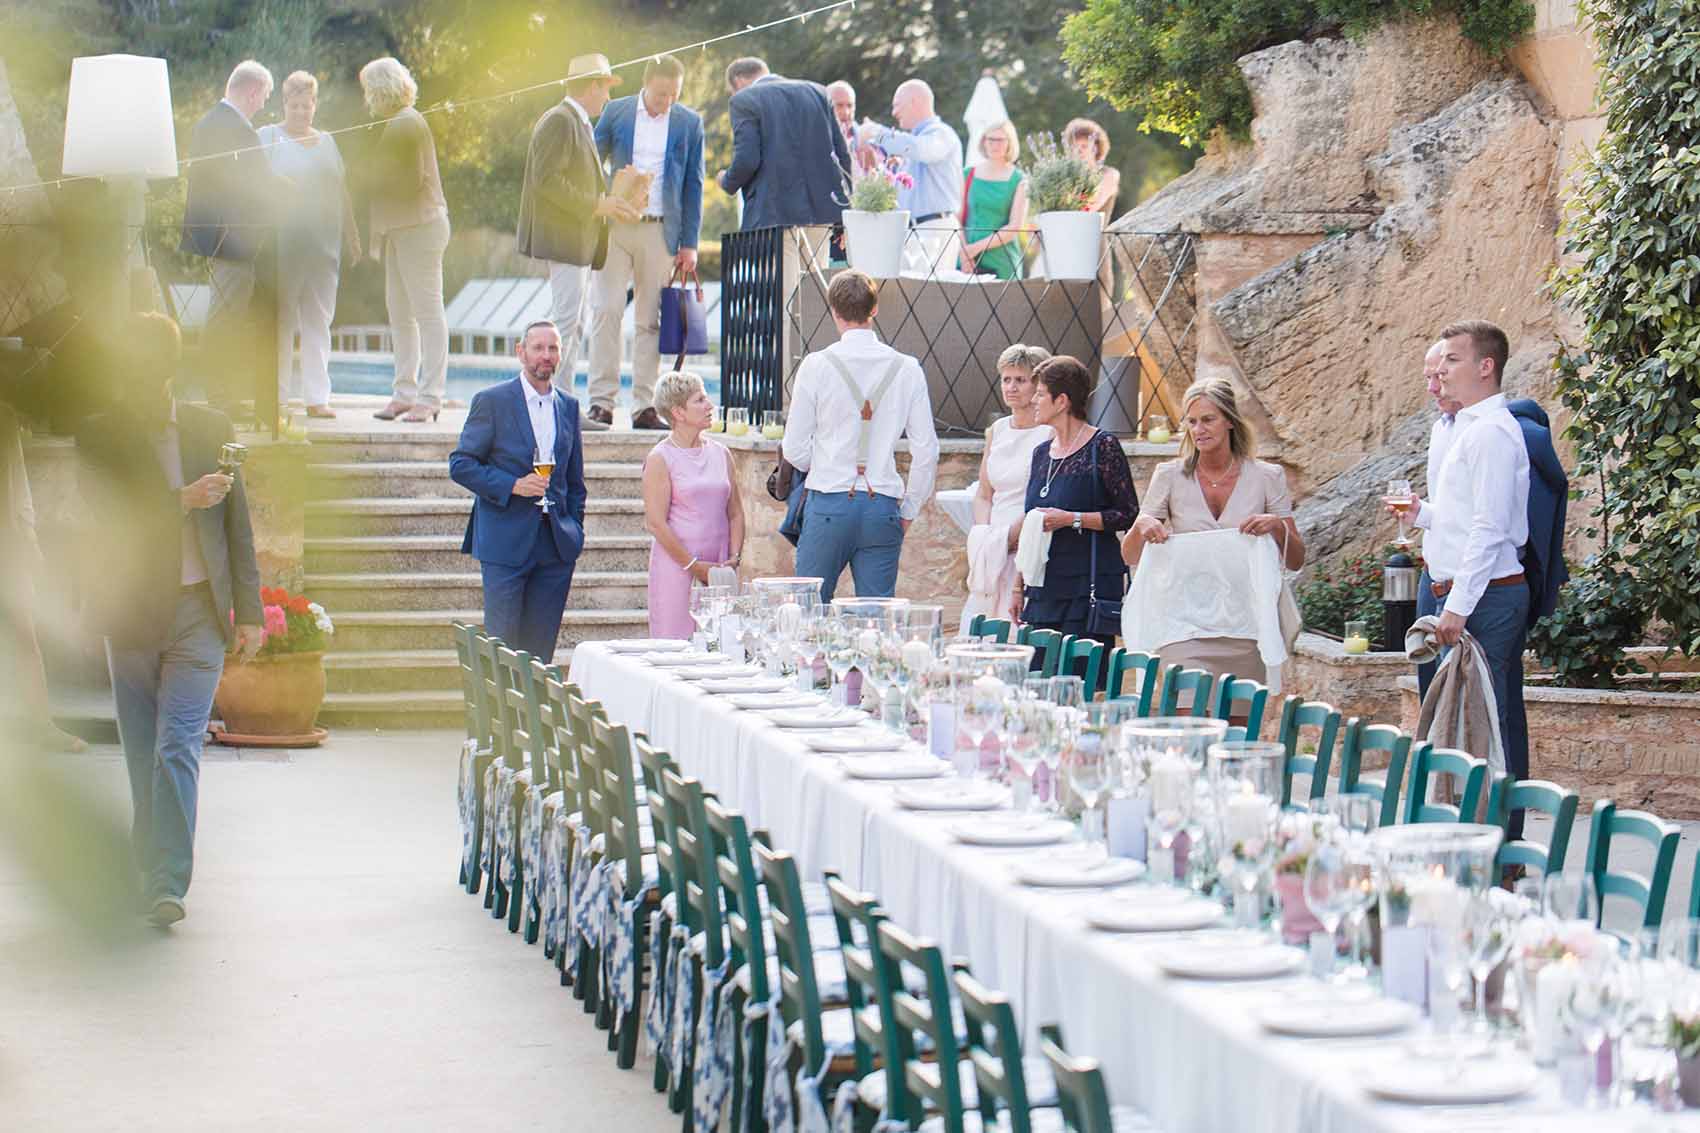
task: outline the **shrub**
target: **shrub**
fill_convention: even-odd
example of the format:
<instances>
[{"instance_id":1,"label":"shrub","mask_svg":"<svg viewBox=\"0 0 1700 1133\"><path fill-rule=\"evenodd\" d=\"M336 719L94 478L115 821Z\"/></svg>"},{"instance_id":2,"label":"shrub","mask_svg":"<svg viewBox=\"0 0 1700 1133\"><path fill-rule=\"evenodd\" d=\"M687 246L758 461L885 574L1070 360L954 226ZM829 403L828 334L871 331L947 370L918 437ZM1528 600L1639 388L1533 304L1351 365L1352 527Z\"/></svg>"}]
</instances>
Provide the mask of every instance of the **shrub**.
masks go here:
<instances>
[{"instance_id":1,"label":"shrub","mask_svg":"<svg viewBox=\"0 0 1700 1133\"><path fill-rule=\"evenodd\" d=\"M1079 211L1088 207L1103 175L1089 163L1062 148L1052 134L1037 134L1028 136L1027 145L1034 158L1028 173L1028 192L1031 211L1035 214L1056 211Z\"/></svg>"},{"instance_id":2,"label":"shrub","mask_svg":"<svg viewBox=\"0 0 1700 1133\"><path fill-rule=\"evenodd\" d=\"M1066 20L1063 29L1064 58L1092 96L1143 116L1143 128L1163 130L1198 144L1219 128L1238 138L1247 135L1252 116L1251 96L1236 63L1241 56L1284 42L1330 34L1362 34L1386 22L1410 16L1452 16L1470 40L1499 55L1532 27L1533 5L1525 0L1088 0L1084 9Z\"/></svg>"},{"instance_id":3,"label":"shrub","mask_svg":"<svg viewBox=\"0 0 1700 1133\"><path fill-rule=\"evenodd\" d=\"M1594 566L1578 574L1561 590L1555 610L1536 624L1529 634L1528 645L1553 672L1555 684L1574 687L1609 687L1621 676L1644 671L1643 667L1627 658L1624 649L1638 643L1645 625L1645 614L1635 609L1636 586L1626 574Z\"/></svg>"},{"instance_id":4,"label":"shrub","mask_svg":"<svg viewBox=\"0 0 1700 1133\"><path fill-rule=\"evenodd\" d=\"M1390 545L1377 553L1367 553L1342 559L1332 568L1295 587L1295 594L1307 629L1342 637L1347 620L1367 620L1372 628L1372 637L1377 635L1383 618L1382 579L1385 561L1398 549ZM1422 560L1413 549L1403 549L1412 557L1418 569L1422 569ZM1384 649L1401 649L1403 643L1382 643Z\"/></svg>"}]
</instances>

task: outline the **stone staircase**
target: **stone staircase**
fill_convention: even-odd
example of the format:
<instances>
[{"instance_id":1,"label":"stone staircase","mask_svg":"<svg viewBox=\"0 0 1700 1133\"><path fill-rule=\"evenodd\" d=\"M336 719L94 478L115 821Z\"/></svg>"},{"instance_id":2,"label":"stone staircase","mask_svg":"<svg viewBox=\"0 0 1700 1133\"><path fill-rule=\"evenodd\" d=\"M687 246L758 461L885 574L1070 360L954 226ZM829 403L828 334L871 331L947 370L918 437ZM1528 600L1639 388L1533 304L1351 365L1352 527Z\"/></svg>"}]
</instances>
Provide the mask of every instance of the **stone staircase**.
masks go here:
<instances>
[{"instance_id":1,"label":"stone staircase","mask_svg":"<svg viewBox=\"0 0 1700 1133\"><path fill-rule=\"evenodd\" d=\"M305 590L331 614L337 628L325 660L327 693L319 722L332 728L458 727L464 717L451 622L482 622L482 596L477 562L459 551L473 498L448 477L448 458L457 438L448 432L338 431L313 432L305 529ZM586 545L576 570L555 659L565 662L578 641L641 635L647 631L646 588L649 539L642 529L641 463L658 434L615 431L584 434L587 486Z\"/></svg>"}]
</instances>

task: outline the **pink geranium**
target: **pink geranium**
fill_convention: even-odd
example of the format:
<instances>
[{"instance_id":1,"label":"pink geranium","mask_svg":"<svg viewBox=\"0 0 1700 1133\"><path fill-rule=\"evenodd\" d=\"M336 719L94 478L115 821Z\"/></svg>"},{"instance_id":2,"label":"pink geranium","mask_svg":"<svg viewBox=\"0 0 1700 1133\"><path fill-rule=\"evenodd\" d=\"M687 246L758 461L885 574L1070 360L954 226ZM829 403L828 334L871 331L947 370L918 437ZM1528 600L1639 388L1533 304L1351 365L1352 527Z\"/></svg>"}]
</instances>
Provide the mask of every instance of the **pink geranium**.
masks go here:
<instances>
[{"instance_id":1,"label":"pink geranium","mask_svg":"<svg viewBox=\"0 0 1700 1133\"><path fill-rule=\"evenodd\" d=\"M263 626L266 637L281 636L287 635L288 631L287 617L284 608L278 605L265 605L264 610L264 621Z\"/></svg>"}]
</instances>

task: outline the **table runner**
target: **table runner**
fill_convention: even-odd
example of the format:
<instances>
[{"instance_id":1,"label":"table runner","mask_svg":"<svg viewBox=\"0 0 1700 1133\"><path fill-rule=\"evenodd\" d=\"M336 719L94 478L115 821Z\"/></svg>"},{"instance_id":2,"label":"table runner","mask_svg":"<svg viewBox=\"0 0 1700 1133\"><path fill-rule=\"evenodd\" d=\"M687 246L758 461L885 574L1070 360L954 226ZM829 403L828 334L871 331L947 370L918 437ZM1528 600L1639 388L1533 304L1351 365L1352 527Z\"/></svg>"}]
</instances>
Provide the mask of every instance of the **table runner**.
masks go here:
<instances>
[{"instance_id":1,"label":"table runner","mask_svg":"<svg viewBox=\"0 0 1700 1133\"><path fill-rule=\"evenodd\" d=\"M1036 890L1016 883L1011 868L1026 851L971 848L955 841L950 830L961 814L909 812L891 799L893 784L851 780L832 757L815 753L785 729L599 643L582 643L574 651L569 678L588 696L602 701L611 719L644 733L712 791L795 856L806 877L830 869L876 896L897 924L938 940L949 955L965 957L979 979L1010 994L1030 1041L1040 1023L1060 1022L1069 1049L1102 1060L1114 1102L1138 1106L1168 1133L1326 1133L1365 1130L1469 1130L1538 1123L1543 1130L1638 1128L1653 1115L1589 1111L1562 1105L1555 1075L1546 1072L1536 1092L1514 1105L1415 1108L1375 1099L1361 1087L1367 1070L1378 1058L1399 1057L1410 1035L1348 1040L1283 1038L1265 1032L1254 1019L1259 1008L1303 989L1299 978L1221 983L1170 979L1151 960L1152 951L1185 937L1108 934L1091 930L1081 917L1096 895ZM1682 1119L1659 1114L1657 1128Z\"/></svg>"}]
</instances>

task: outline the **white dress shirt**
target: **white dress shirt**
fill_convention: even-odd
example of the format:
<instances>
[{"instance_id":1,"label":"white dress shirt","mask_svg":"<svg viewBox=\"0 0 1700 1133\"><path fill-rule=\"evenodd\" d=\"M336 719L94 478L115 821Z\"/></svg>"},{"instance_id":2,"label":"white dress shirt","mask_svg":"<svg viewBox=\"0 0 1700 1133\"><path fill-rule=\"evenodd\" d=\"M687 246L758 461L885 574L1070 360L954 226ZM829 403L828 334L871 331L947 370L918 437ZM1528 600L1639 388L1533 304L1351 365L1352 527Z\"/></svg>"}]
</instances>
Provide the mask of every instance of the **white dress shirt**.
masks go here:
<instances>
[{"instance_id":1,"label":"white dress shirt","mask_svg":"<svg viewBox=\"0 0 1700 1133\"><path fill-rule=\"evenodd\" d=\"M552 462L554 457L556 438L555 393L552 386L540 394L531 383L522 376L521 381L537 449Z\"/></svg>"},{"instance_id":2,"label":"white dress shirt","mask_svg":"<svg viewBox=\"0 0 1700 1133\"><path fill-rule=\"evenodd\" d=\"M900 517L913 520L933 491L939 448L925 375L918 361L881 342L871 329L850 329L836 343L804 358L798 369L782 446L785 459L806 472L808 490L832 493L870 487L877 494L900 500ZM830 352L847 367L866 394L872 396L894 357L904 360L894 381L882 396L869 423L870 437L864 484L856 476L862 404L852 396L837 368L821 354ZM909 439L911 459L907 489L896 469L895 446L904 434Z\"/></svg>"},{"instance_id":3,"label":"white dress shirt","mask_svg":"<svg viewBox=\"0 0 1700 1133\"><path fill-rule=\"evenodd\" d=\"M182 469L180 435L175 400L172 400L169 417L162 429L154 438L154 449L162 470L171 489L179 492L186 486ZM192 510L183 515L179 534L181 551L180 585L186 587L208 581L209 573L199 540L196 516Z\"/></svg>"},{"instance_id":4,"label":"white dress shirt","mask_svg":"<svg viewBox=\"0 0 1700 1133\"><path fill-rule=\"evenodd\" d=\"M589 115L585 108L570 95L564 95L563 102L571 108L588 128L592 123Z\"/></svg>"},{"instance_id":5,"label":"white dress shirt","mask_svg":"<svg viewBox=\"0 0 1700 1133\"><path fill-rule=\"evenodd\" d=\"M647 202L644 211L644 215L658 217L663 215L663 184L670 113L657 116L650 115L640 93L637 100L633 134L632 163L639 171L652 175Z\"/></svg>"},{"instance_id":6,"label":"white dress shirt","mask_svg":"<svg viewBox=\"0 0 1700 1133\"><path fill-rule=\"evenodd\" d=\"M1473 612L1491 580L1521 573L1520 549L1528 542L1527 504L1530 484L1530 467L1521 431L1505 406L1504 394L1497 394L1460 411L1451 429L1452 437L1440 465L1437 482L1430 485L1430 501L1421 502L1415 525L1428 531L1423 548L1431 578L1454 583L1443 609L1467 618Z\"/></svg>"},{"instance_id":7,"label":"white dress shirt","mask_svg":"<svg viewBox=\"0 0 1700 1133\"><path fill-rule=\"evenodd\" d=\"M1453 415L1441 413L1437 418L1432 427L1427 459L1426 478L1426 489L1430 494L1434 492L1439 481L1440 469L1456 432L1456 419Z\"/></svg>"}]
</instances>

